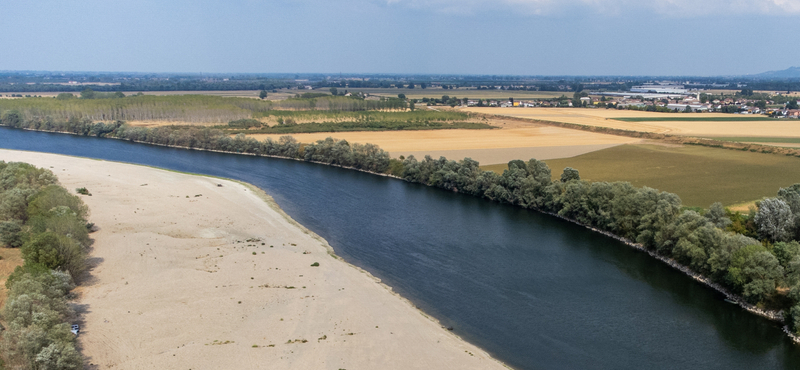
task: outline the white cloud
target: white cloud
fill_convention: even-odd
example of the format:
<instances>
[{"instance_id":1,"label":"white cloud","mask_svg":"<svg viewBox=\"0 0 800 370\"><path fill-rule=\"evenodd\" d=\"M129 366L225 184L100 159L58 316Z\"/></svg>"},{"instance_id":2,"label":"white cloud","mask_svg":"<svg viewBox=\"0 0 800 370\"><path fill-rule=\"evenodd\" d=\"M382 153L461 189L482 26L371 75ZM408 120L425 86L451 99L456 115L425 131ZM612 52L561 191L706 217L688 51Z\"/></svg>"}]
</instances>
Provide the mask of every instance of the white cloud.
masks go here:
<instances>
[{"instance_id":1,"label":"white cloud","mask_svg":"<svg viewBox=\"0 0 800 370\"><path fill-rule=\"evenodd\" d=\"M643 12L672 17L689 17L707 15L790 15L800 13L800 0L379 0L391 6L397 6L448 13L467 14L479 14L483 11L490 10L510 11L536 15L561 14L579 9L610 15L627 13L633 11L639 14Z\"/></svg>"}]
</instances>

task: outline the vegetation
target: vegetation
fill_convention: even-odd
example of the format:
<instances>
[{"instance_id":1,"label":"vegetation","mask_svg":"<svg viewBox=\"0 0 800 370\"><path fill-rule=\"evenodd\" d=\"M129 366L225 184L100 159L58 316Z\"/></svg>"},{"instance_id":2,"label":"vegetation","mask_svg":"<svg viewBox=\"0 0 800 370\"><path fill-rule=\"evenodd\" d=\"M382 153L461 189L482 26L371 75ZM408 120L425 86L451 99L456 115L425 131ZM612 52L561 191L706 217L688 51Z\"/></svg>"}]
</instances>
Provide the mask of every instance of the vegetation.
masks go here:
<instances>
[{"instance_id":1,"label":"vegetation","mask_svg":"<svg viewBox=\"0 0 800 370\"><path fill-rule=\"evenodd\" d=\"M392 159L378 146L354 144L330 138L303 146L290 136L260 141L240 135L231 138L220 130L208 128L179 129L172 127L146 128L129 126L117 123L109 125L86 122L86 125L56 127L83 135L97 131L99 135L144 142L258 155L270 155L338 165L376 173L386 173L414 182L560 216L641 244L645 249L671 259L744 297L750 303L787 309L786 320L793 332L800 332L800 248L795 247L800 231L800 184L781 189L775 199L762 201L763 206L747 215L725 211L720 203L713 205L709 211L684 209L678 195L645 187L637 188L629 182L586 181L576 168L566 168L556 181L547 163L533 159L527 162L512 160L501 174L481 169L476 161L466 158L460 161L429 157L419 160L412 156L402 160ZM40 265L50 264L70 268L73 255L66 253L55 259L49 249L38 246L59 241L57 237L45 233L26 243L42 253L31 254L31 259ZM742 167L755 165L760 172L763 163L757 163L762 157L741 152L759 160L741 161L739 168L729 165L724 171L745 172ZM80 219L83 214L69 204L55 210L57 215L73 214ZM35 216L53 208L44 200L29 208ZM685 153L675 162L682 165L696 162L697 158ZM773 187L780 182L773 178L757 179ZM710 155L706 170L718 164ZM17 127L25 127L26 121L18 121ZM720 197L727 192L716 190L715 194ZM57 230L75 230L66 225ZM691 176L677 177L683 182ZM48 230L41 226L30 230ZM65 246L55 250L72 250ZM733 152L727 151L724 156L732 156ZM747 181L756 181L752 175ZM786 178L783 170L781 180Z\"/></svg>"},{"instance_id":2,"label":"vegetation","mask_svg":"<svg viewBox=\"0 0 800 370\"><path fill-rule=\"evenodd\" d=\"M177 95L165 96L137 95L119 98L99 99L94 92L78 99L39 98L19 99L0 99L0 111L5 115L12 115L17 120L37 122L43 125L61 122L89 120L94 122L99 121L168 121L198 123L222 123L251 118L258 113L277 109L296 110L346 111L383 110L406 110L407 103L400 99L366 100L348 97L333 96L306 98L293 98L276 102L244 98L229 98L205 95Z\"/></svg>"},{"instance_id":3,"label":"vegetation","mask_svg":"<svg viewBox=\"0 0 800 370\"><path fill-rule=\"evenodd\" d=\"M85 268L85 251L89 244L87 221L88 209L79 198L58 185L55 177L49 170L39 169L25 163L7 163L0 160L0 245L11 248L21 248L24 264L16 269L7 280L8 298L2 310L2 315L8 326L3 333L2 353L7 366L19 369L82 369L83 359L75 347L75 337L70 331L69 321L75 316L68 303L68 294L74 287L72 277L80 275Z\"/></svg>"},{"instance_id":4,"label":"vegetation","mask_svg":"<svg viewBox=\"0 0 800 370\"><path fill-rule=\"evenodd\" d=\"M776 119L765 116L739 116L721 117L717 116L711 117L699 117L695 116L689 117L676 116L674 117L628 117L610 118L615 120L629 122L649 122L672 121L679 121L694 122L698 121L709 122L707 121L716 122L724 122L747 121L774 121Z\"/></svg>"},{"instance_id":5,"label":"vegetation","mask_svg":"<svg viewBox=\"0 0 800 370\"><path fill-rule=\"evenodd\" d=\"M722 141L741 142L747 142L770 143L796 143L800 144L800 138L768 137L714 137L710 139L714 139Z\"/></svg>"},{"instance_id":6,"label":"vegetation","mask_svg":"<svg viewBox=\"0 0 800 370\"><path fill-rule=\"evenodd\" d=\"M800 168L797 158L777 155L727 150L697 146L622 145L569 158L546 160L547 164L554 168L574 167L580 170L581 177L595 181L627 181L636 186L649 186L678 194L685 205L707 207L716 201L728 206L749 202L774 194L776 188L800 182ZM502 173L504 165L484 166L484 169Z\"/></svg>"}]
</instances>

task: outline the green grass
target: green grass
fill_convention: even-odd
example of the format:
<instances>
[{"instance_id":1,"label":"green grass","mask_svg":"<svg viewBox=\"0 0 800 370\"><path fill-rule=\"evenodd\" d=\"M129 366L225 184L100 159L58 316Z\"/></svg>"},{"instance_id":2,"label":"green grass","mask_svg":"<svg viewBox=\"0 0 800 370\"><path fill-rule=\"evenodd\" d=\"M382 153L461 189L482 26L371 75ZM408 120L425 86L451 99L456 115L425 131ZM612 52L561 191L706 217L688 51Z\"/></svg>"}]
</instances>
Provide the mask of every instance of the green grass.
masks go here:
<instances>
[{"instance_id":1,"label":"green grass","mask_svg":"<svg viewBox=\"0 0 800 370\"><path fill-rule=\"evenodd\" d=\"M744 121L772 121L776 119L765 116L746 116L732 115L729 117L699 117L695 116L687 117L680 117L678 112L675 117L628 117L610 118L610 119L627 122L654 122L669 121L692 122L696 121L699 122L703 121L706 122L721 122Z\"/></svg>"},{"instance_id":2,"label":"green grass","mask_svg":"<svg viewBox=\"0 0 800 370\"><path fill-rule=\"evenodd\" d=\"M549 160L545 161L552 170L554 180L559 178L564 167L573 167L580 171L581 178L594 181L627 181L636 186L646 186L678 194L686 206L697 206L706 208L711 204L718 201L727 206L745 203L767 196L775 196L779 188L800 182L800 159L777 155L694 146L668 147L656 145L623 145L570 158ZM482 168L502 173L506 165L482 166Z\"/></svg>"},{"instance_id":3,"label":"green grass","mask_svg":"<svg viewBox=\"0 0 800 370\"><path fill-rule=\"evenodd\" d=\"M793 138L771 137L708 137L708 139L718 140L723 141L738 142L777 143L800 143L800 138Z\"/></svg>"}]
</instances>

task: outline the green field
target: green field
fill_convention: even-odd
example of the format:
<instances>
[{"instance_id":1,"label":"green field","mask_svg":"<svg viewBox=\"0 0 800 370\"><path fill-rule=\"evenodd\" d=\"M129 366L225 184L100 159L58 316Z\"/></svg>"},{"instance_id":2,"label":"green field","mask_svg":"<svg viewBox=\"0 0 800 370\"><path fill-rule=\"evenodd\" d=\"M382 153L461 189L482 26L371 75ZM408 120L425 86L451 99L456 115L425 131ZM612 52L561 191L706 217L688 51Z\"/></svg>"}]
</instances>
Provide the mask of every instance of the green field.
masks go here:
<instances>
[{"instance_id":1,"label":"green field","mask_svg":"<svg viewBox=\"0 0 800 370\"><path fill-rule=\"evenodd\" d=\"M699 117L695 116L689 117L682 117L678 116L674 117L628 117L610 118L610 119L627 122L662 122L666 121L687 122L724 122L747 121L774 121L776 119L765 116L744 116L732 115L729 117L721 117L717 116L709 117Z\"/></svg>"},{"instance_id":2,"label":"green field","mask_svg":"<svg viewBox=\"0 0 800 370\"><path fill-rule=\"evenodd\" d=\"M624 145L569 158L544 161L551 167L554 178L558 178L565 167L578 168L582 179L597 181L627 181L636 186L646 186L678 194L686 206L697 206L706 208L716 200L727 206L745 203L769 196L775 196L779 188L800 182L800 159L785 156L694 146L671 147L655 145ZM481 168L501 173L507 165L492 165Z\"/></svg>"}]
</instances>

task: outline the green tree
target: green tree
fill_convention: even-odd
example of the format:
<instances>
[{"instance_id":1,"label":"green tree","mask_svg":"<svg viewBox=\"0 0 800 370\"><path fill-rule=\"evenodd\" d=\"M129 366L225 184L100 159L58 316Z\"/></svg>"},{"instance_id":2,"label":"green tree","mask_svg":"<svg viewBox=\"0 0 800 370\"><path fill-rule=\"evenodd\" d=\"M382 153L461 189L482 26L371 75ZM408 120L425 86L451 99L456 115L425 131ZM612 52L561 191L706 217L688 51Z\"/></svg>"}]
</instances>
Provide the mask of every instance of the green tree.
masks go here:
<instances>
[{"instance_id":1,"label":"green tree","mask_svg":"<svg viewBox=\"0 0 800 370\"><path fill-rule=\"evenodd\" d=\"M331 87L330 90L331 94L335 96L338 95L338 91L337 88L333 87Z\"/></svg>"},{"instance_id":2,"label":"green tree","mask_svg":"<svg viewBox=\"0 0 800 370\"><path fill-rule=\"evenodd\" d=\"M399 99L406 99L406 98L405 94L401 93L397 95Z\"/></svg>"},{"instance_id":3,"label":"green tree","mask_svg":"<svg viewBox=\"0 0 800 370\"><path fill-rule=\"evenodd\" d=\"M268 95L267 91L262 89L259 93L259 98L263 100L264 99L268 96Z\"/></svg>"},{"instance_id":4,"label":"green tree","mask_svg":"<svg viewBox=\"0 0 800 370\"><path fill-rule=\"evenodd\" d=\"M59 100L66 100L73 99L76 97L71 93L61 93L57 95L56 99Z\"/></svg>"},{"instance_id":5,"label":"green tree","mask_svg":"<svg viewBox=\"0 0 800 370\"><path fill-rule=\"evenodd\" d=\"M704 215L707 219L713 223L717 228L725 229L732 224L731 220L727 215L725 208L719 202L715 202Z\"/></svg>"},{"instance_id":6,"label":"green tree","mask_svg":"<svg viewBox=\"0 0 800 370\"><path fill-rule=\"evenodd\" d=\"M86 88L80 94L82 99L94 99L96 96L95 92L91 89L90 88Z\"/></svg>"},{"instance_id":7,"label":"green tree","mask_svg":"<svg viewBox=\"0 0 800 370\"><path fill-rule=\"evenodd\" d=\"M794 217L789 206L784 200L777 198L768 198L761 201L758 205L758 210L755 216L754 221L758 228L758 232L761 237L774 241L786 241L791 236L795 224Z\"/></svg>"},{"instance_id":8,"label":"green tree","mask_svg":"<svg viewBox=\"0 0 800 370\"><path fill-rule=\"evenodd\" d=\"M708 102L708 95L705 93L701 93L700 95L699 93L699 98L700 102L704 104Z\"/></svg>"},{"instance_id":9,"label":"green tree","mask_svg":"<svg viewBox=\"0 0 800 370\"><path fill-rule=\"evenodd\" d=\"M9 221L0 222L0 244L10 248L17 248L22 246L24 242L24 234L21 227L18 223Z\"/></svg>"},{"instance_id":10,"label":"green tree","mask_svg":"<svg viewBox=\"0 0 800 370\"><path fill-rule=\"evenodd\" d=\"M560 181L564 183L575 180L580 180L579 171L576 169L570 167L566 167L563 171L563 172L560 178Z\"/></svg>"},{"instance_id":11,"label":"green tree","mask_svg":"<svg viewBox=\"0 0 800 370\"><path fill-rule=\"evenodd\" d=\"M788 101L786 107L788 109L800 109L800 108L798 105L798 104L797 100L791 99L793 100Z\"/></svg>"}]
</instances>

